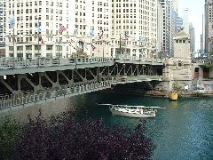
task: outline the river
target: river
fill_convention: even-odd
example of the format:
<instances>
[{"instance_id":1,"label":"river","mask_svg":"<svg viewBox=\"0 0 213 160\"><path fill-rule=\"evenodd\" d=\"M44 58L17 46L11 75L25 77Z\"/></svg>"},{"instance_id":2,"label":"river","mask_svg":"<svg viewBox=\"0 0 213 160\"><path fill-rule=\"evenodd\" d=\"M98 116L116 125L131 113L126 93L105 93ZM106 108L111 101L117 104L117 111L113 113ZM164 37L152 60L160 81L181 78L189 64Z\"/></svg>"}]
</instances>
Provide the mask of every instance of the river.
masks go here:
<instances>
[{"instance_id":1,"label":"river","mask_svg":"<svg viewBox=\"0 0 213 160\"><path fill-rule=\"evenodd\" d=\"M172 102L166 99L161 98L147 97L131 95L124 95L113 93L94 93L89 95L80 96L68 99L65 104L62 99L61 102L63 105L54 103L45 107L43 106L44 113L49 116L53 114L57 114L75 108L80 118L102 119L109 126L116 124L127 126L133 128L139 123L139 119L135 118L129 118L116 116L112 116L107 106L101 106L97 103L123 104L134 105L160 106L163 109L158 110L156 118L147 119L146 128L146 135L152 138L156 146L153 157L154 160L213 160L213 98L193 98L181 99L176 102ZM27 112L36 113L32 110L40 107L38 106L34 108L32 107L26 108ZM19 114L27 115L19 109L17 118L24 118Z\"/></svg>"}]
</instances>

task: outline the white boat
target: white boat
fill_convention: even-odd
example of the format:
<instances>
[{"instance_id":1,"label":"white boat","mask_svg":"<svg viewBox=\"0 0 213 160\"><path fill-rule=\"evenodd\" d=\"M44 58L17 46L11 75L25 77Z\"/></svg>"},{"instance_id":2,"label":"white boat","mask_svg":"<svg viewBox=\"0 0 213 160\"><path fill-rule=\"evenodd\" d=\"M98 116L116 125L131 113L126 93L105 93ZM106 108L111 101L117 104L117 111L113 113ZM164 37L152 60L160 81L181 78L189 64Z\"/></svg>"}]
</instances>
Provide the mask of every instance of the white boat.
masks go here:
<instances>
[{"instance_id":1,"label":"white boat","mask_svg":"<svg viewBox=\"0 0 213 160\"><path fill-rule=\"evenodd\" d=\"M111 105L110 110L114 116L115 115L130 117L137 117L142 118L155 117L157 111L149 108L145 108L145 106L135 106L119 105Z\"/></svg>"}]
</instances>

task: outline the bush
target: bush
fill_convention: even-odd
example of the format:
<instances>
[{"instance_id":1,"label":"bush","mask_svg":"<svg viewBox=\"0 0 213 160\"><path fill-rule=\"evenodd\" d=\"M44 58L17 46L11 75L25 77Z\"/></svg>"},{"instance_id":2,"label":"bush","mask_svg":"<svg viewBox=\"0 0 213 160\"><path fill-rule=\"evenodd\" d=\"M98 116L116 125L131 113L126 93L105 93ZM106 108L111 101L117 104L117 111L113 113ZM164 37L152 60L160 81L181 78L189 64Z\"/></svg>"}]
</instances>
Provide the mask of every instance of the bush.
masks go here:
<instances>
[{"instance_id":1,"label":"bush","mask_svg":"<svg viewBox=\"0 0 213 160\"><path fill-rule=\"evenodd\" d=\"M13 119L9 117L5 117L3 121L1 121L0 126L0 159L7 160L7 159L11 159L13 154L15 151L15 146L19 139L21 132L21 125Z\"/></svg>"},{"instance_id":2,"label":"bush","mask_svg":"<svg viewBox=\"0 0 213 160\"><path fill-rule=\"evenodd\" d=\"M125 160L140 160L151 159L152 154L154 147L151 139L145 137L144 132L144 124L142 123L132 132L125 128L121 127L115 127L112 129L106 127L101 120L93 121L95 120L85 120L80 122L76 120L70 116L65 115L59 118L54 117L48 122L41 117L41 115L34 120L30 120L28 124L24 127L23 131L24 131L20 142L17 146L15 155L17 159L23 160L27 159L32 160Z\"/></svg>"}]
</instances>

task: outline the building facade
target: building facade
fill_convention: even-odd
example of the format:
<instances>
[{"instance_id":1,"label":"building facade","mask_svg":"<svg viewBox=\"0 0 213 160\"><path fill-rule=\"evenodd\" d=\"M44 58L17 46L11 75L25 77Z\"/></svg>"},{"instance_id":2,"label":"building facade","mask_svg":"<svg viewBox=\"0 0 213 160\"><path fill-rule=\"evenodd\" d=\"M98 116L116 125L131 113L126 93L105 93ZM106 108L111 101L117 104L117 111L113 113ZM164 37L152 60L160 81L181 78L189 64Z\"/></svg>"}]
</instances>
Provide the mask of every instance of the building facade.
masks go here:
<instances>
[{"instance_id":1,"label":"building facade","mask_svg":"<svg viewBox=\"0 0 213 160\"><path fill-rule=\"evenodd\" d=\"M0 0L0 57L4 57L5 55L5 36L6 36L5 32L5 28L6 26L5 27L6 22L5 24L6 18L6 4L5 0Z\"/></svg>"},{"instance_id":2,"label":"building facade","mask_svg":"<svg viewBox=\"0 0 213 160\"><path fill-rule=\"evenodd\" d=\"M33 58L38 57L63 57L68 56L72 53L69 47L68 39L71 34L70 11L71 1L67 0L66 1L62 0L55 1L51 0L47 1L42 1L32 0L28 1L14 0L10 0L6 6L7 10L6 15L6 22L10 22L6 26L6 33L8 37L6 40L7 45L6 50L7 57Z\"/></svg>"},{"instance_id":3,"label":"building facade","mask_svg":"<svg viewBox=\"0 0 213 160\"><path fill-rule=\"evenodd\" d=\"M90 52L86 53L92 56L103 57L111 57L111 44L112 22L112 0L93 0L89 3L92 5L87 5L88 11L90 8L90 11L86 13L87 15L87 37L89 37L89 41L87 43L90 48Z\"/></svg>"},{"instance_id":4,"label":"building facade","mask_svg":"<svg viewBox=\"0 0 213 160\"><path fill-rule=\"evenodd\" d=\"M156 52L157 36L157 0L134 0L124 1L112 0L112 55L122 55L140 57L151 57L155 56Z\"/></svg>"},{"instance_id":5,"label":"building facade","mask_svg":"<svg viewBox=\"0 0 213 160\"><path fill-rule=\"evenodd\" d=\"M213 0L205 0L205 53L209 53L210 54L213 50L213 26L212 28L213 24Z\"/></svg>"},{"instance_id":6,"label":"building facade","mask_svg":"<svg viewBox=\"0 0 213 160\"><path fill-rule=\"evenodd\" d=\"M157 38L157 0L131 0L127 1L109 0L48 0L44 1L32 0L25 1L21 0L8 0L5 7L6 9L5 23L6 43L6 57L17 57L27 59L38 57L69 57L80 53L87 56L114 57L119 54L131 56L151 58L156 56Z\"/></svg>"},{"instance_id":7,"label":"building facade","mask_svg":"<svg viewBox=\"0 0 213 160\"><path fill-rule=\"evenodd\" d=\"M173 37L175 24L174 17L174 12L173 1L171 0L160 0L161 6L162 4L163 12L163 51L164 57L171 57L173 54Z\"/></svg>"},{"instance_id":8,"label":"building facade","mask_svg":"<svg viewBox=\"0 0 213 160\"><path fill-rule=\"evenodd\" d=\"M191 52L193 55L194 57L195 51L195 29L192 23L190 23L189 28L189 33L191 42L190 45Z\"/></svg>"},{"instance_id":9,"label":"building facade","mask_svg":"<svg viewBox=\"0 0 213 160\"><path fill-rule=\"evenodd\" d=\"M82 53L90 56L100 54L100 47L103 43L100 39L108 40L111 36L111 0L65 0L67 1L61 0L56 1L52 0L42 1L32 0L25 2L18 0L11 0L6 4L7 10L6 21L8 22L13 19L14 25L12 28L8 23L6 29L8 37L6 41L7 45L6 49L7 57L33 58L38 57L69 57L78 53ZM105 51L109 56L111 49L107 48ZM102 32L104 36L101 36Z\"/></svg>"},{"instance_id":10,"label":"building facade","mask_svg":"<svg viewBox=\"0 0 213 160\"><path fill-rule=\"evenodd\" d=\"M157 26L158 30L157 37L157 51L159 55L159 57L163 58L161 57L165 56L163 54L163 32L164 28L163 21L163 16L164 10L163 12L163 7L159 0L158 1L158 9L157 16L158 14L158 19L157 24L158 22Z\"/></svg>"},{"instance_id":11,"label":"building facade","mask_svg":"<svg viewBox=\"0 0 213 160\"><path fill-rule=\"evenodd\" d=\"M190 9L186 8L184 9L183 10L183 28L185 33L189 34L189 10Z\"/></svg>"},{"instance_id":12,"label":"building facade","mask_svg":"<svg viewBox=\"0 0 213 160\"><path fill-rule=\"evenodd\" d=\"M177 16L176 19L176 25L175 32L178 33L181 29L183 26L183 19L181 17Z\"/></svg>"}]
</instances>

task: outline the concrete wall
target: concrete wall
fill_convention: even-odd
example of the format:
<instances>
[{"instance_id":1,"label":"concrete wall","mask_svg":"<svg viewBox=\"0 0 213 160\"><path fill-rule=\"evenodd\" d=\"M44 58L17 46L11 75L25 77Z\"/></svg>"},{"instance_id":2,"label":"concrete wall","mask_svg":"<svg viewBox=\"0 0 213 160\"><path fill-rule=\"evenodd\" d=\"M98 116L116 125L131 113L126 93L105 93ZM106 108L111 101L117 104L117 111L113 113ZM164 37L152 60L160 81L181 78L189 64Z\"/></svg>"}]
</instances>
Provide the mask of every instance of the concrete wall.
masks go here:
<instances>
[{"instance_id":1,"label":"concrete wall","mask_svg":"<svg viewBox=\"0 0 213 160\"><path fill-rule=\"evenodd\" d=\"M213 79L213 68L211 71L210 69L209 77Z\"/></svg>"},{"instance_id":2,"label":"concrete wall","mask_svg":"<svg viewBox=\"0 0 213 160\"><path fill-rule=\"evenodd\" d=\"M57 100L52 102L48 102L43 104L36 104L32 106L27 107L15 108L14 110L3 112L0 113L0 120L6 116L11 116L17 120L18 121L23 122L27 122L28 120L28 116L31 116L29 117L34 118L39 115L39 111L40 109L42 113L42 117L47 118L52 117L50 116L55 116L61 113L73 110L75 105L75 97L71 98L59 99Z\"/></svg>"},{"instance_id":3,"label":"concrete wall","mask_svg":"<svg viewBox=\"0 0 213 160\"><path fill-rule=\"evenodd\" d=\"M188 86L188 90L192 90L193 89L192 85L193 87L193 83L192 81L188 81L184 80L186 81L165 81L158 84L155 88L155 90L166 91L172 91L172 87L174 82L176 82L184 91L185 86Z\"/></svg>"},{"instance_id":4,"label":"concrete wall","mask_svg":"<svg viewBox=\"0 0 213 160\"><path fill-rule=\"evenodd\" d=\"M179 39L181 40L176 40L174 43L174 56L175 58L186 59L190 59L191 55L190 50L190 44L189 40L185 40L184 38L183 40Z\"/></svg>"},{"instance_id":5,"label":"concrete wall","mask_svg":"<svg viewBox=\"0 0 213 160\"><path fill-rule=\"evenodd\" d=\"M182 60L178 60L173 58L169 58L171 59L168 59L167 63L164 69L164 80L169 81L181 81L185 80L189 81L187 80L192 80L192 68L193 70L192 64L188 61Z\"/></svg>"}]
</instances>

